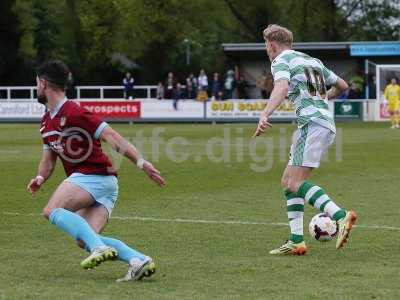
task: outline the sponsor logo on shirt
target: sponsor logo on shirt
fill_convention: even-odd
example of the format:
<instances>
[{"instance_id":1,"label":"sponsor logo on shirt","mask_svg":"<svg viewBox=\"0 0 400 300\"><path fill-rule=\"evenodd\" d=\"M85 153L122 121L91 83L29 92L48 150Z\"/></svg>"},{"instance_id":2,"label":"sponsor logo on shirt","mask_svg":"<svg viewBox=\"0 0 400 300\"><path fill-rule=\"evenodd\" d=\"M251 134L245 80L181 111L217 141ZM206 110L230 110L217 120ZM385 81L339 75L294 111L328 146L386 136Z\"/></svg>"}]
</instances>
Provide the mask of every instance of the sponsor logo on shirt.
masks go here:
<instances>
[{"instance_id":1,"label":"sponsor logo on shirt","mask_svg":"<svg viewBox=\"0 0 400 300\"><path fill-rule=\"evenodd\" d=\"M60 127L61 127L65 126L66 122L66 118L64 115L62 118L61 116L60 123Z\"/></svg>"}]
</instances>

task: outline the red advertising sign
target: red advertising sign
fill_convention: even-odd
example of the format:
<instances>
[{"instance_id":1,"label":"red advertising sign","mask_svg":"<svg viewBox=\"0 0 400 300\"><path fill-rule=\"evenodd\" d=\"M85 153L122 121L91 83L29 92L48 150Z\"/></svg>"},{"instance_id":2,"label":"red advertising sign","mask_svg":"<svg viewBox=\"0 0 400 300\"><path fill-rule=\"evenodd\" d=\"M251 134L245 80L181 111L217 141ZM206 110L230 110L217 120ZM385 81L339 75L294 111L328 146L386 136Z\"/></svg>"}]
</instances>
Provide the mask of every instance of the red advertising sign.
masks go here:
<instances>
[{"instance_id":1,"label":"red advertising sign","mask_svg":"<svg viewBox=\"0 0 400 300\"><path fill-rule=\"evenodd\" d=\"M94 113L100 117L105 119L120 118L140 118L141 114L141 103L138 101L80 101L80 105L90 111L90 112Z\"/></svg>"}]
</instances>

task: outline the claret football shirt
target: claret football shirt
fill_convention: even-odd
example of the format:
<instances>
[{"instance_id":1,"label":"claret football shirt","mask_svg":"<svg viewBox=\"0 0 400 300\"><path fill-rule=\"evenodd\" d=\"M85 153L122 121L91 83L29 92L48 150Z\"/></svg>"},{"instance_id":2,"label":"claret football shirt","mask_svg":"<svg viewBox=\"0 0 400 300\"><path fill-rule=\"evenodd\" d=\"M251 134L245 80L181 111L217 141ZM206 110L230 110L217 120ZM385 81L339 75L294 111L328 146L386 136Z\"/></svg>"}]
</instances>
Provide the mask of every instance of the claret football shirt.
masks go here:
<instances>
[{"instance_id":1,"label":"claret football shirt","mask_svg":"<svg viewBox=\"0 0 400 300\"><path fill-rule=\"evenodd\" d=\"M109 125L95 115L82 107L78 103L65 99L56 106L53 111L47 111L42 118L40 132L42 136L45 151L54 151L62 161L67 177L73 173L104 175L117 175L116 171L107 155L103 152L99 138L103 129Z\"/></svg>"}]
</instances>

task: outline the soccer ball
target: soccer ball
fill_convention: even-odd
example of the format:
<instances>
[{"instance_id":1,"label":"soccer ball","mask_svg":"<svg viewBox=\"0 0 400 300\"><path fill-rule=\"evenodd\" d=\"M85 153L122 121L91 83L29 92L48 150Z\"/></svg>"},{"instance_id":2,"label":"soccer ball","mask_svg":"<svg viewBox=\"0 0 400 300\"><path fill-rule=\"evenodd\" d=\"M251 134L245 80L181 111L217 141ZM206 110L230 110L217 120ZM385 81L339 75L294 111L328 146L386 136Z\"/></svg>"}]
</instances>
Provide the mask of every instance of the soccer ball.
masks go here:
<instances>
[{"instance_id":1,"label":"soccer ball","mask_svg":"<svg viewBox=\"0 0 400 300\"><path fill-rule=\"evenodd\" d=\"M338 226L337 222L331 219L327 213L319 213L312 218L309 224L309 231L311 236L317 240L322 242L331 241L336 235L338 231Z\"/></svg>"}]
</instances>

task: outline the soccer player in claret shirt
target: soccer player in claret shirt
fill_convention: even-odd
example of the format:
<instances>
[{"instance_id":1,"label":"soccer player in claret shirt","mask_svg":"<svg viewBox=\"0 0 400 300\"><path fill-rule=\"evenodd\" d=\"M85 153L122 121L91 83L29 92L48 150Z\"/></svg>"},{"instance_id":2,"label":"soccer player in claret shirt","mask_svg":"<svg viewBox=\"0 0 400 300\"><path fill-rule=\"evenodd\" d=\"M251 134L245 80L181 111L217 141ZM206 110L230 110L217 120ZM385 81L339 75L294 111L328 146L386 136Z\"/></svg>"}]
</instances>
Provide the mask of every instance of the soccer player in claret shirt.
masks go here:
<instances>
[{"instance_id":1,"label":"soccer player in claret shirt","mask_svg":"<svg viewBox=\"0 0 400 300\"><path fill-rule=\"evenodd\" d=\"M135 164L139 169L143 170L150 179L160 186L164 186L165 182L160 173L151 163L143 159L138 151L107 124L78 104L65 98L65 90L69 69L62 61L49 61L38 68L36 80L37 86L38 102L47 106L47 111L43 117L40 130L43 140L43 155L37 171L37 176L28 183L27 190L34 195L51 175L55 166L57 157L62 161L67 177L58 187L43 210L44 217L57 227L75 239L80 246L90 252L89 256L80 263L84 269L92 269L107 260L118 259L129 263L127 275L118 281L138 280L152 275L155 271L155 264L151 258L131 248L120 240L99 235L107 223L118 196L118 186L117 173L108 157L102 151L100 140L107 142L113 149L122 154Z\"/></svg>"},{"instance_id":2,"label":"soccer player in claret shirt","mask_svg":"<svg viewBox=\"0 0 400 300\"><path fill-rule=\"evenodd\" d=\"M298 128L293 137L293 143L290 150L290 159L282 177L282 183L287 206L287 211L291 233L288 240L280 247L269 252L274 255L288 254L301 255L306 253L307 249L303 236L303 222L304 202L306 201L317 209L326 213L333 219L337 221L339 226L336 248L341 248L346 242L357 217L354 211L346 211L333 202L323 189L308 180L314 168L318 168L322 157L334 140L336 131L333 117L328 108L327 99L333 99L348 88L347 83L325 67L321 61L306 54L292 50L293 34L287 29L277 25L269 25L263 32L267 53L271 62L271 68L274 79L274 88L271 94L270 101L262 113L254 136L262 135L270 125L269 118L276 108L288 97L295 106ZM326 85L333 86L330 90L326 91Z\"/></svg>"}]
</instances>

